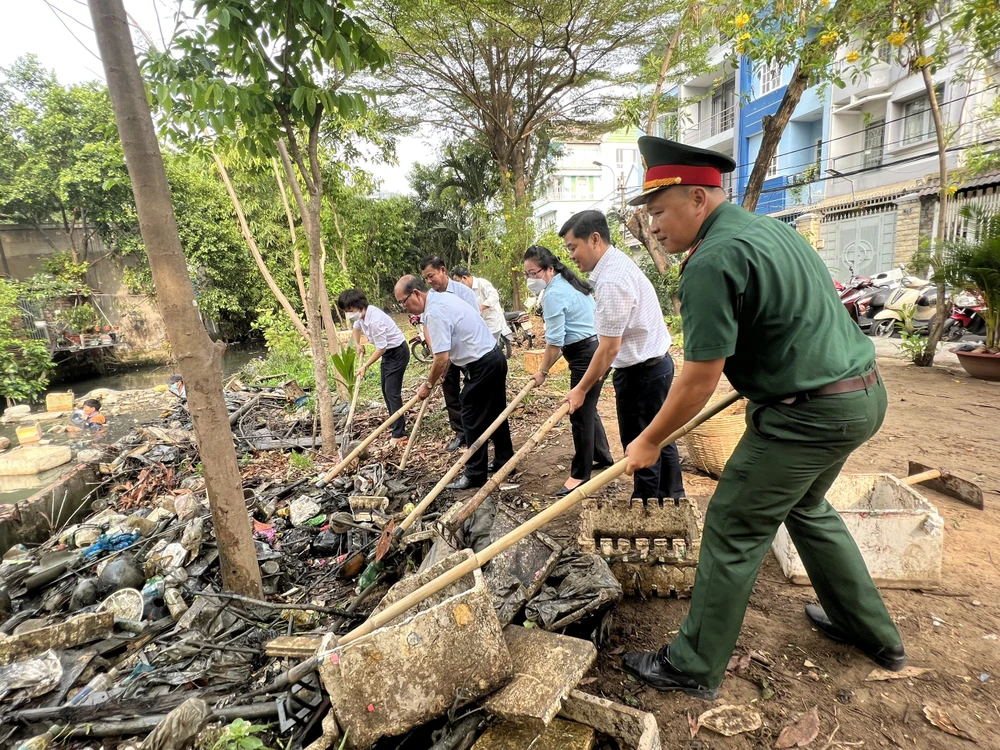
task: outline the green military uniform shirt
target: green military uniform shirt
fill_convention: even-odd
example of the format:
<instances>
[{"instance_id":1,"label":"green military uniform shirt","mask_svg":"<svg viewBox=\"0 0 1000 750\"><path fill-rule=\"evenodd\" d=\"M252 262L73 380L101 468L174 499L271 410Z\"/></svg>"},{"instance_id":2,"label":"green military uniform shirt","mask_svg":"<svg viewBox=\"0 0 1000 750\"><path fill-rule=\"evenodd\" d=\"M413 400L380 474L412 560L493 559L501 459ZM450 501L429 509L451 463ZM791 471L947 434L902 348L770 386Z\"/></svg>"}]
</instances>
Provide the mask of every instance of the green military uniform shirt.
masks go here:
<instances>
[{"instance_id":1,"label":"green military uniform shirt","mask_svg":"<svg viewBox=\"0 0 1000 750\"><path fill-rule=\"evenodd\" d=\"M874 345L847 314L836 293L828 271L817 252L792 227L770 217L750 213L727 201L714 210L701 227L694 250L682 268L679 290L686 360L703 361L726 358L724 374L737 391L756 403L773 401L866 373L875 363Z\"/></svg>"}]
</instances>

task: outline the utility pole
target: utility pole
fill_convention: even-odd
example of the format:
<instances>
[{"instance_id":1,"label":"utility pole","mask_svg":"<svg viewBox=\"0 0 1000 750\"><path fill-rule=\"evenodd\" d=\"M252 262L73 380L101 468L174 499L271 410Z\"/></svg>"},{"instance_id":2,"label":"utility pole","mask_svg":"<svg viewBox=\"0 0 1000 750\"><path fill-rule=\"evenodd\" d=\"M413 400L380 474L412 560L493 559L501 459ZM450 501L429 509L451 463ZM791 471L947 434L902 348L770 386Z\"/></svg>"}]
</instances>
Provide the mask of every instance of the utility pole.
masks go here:
<instances>
[{"instance_id":1,"label":"utility pole","mask_svg":"<svg viewBox=\"0 0 1000 750\"><path fill-rule=\"evenodd\" d=\"M169 187L132 41L122 0L89 0L90 12L135 199L140 228L168 338L184 381L207 489L218 546L223 584L227 591L256 598L263 596L261 579L222 385L222 356L226 346L211 341L200 317L178 232Z\"/></svg>"}]
</instances>

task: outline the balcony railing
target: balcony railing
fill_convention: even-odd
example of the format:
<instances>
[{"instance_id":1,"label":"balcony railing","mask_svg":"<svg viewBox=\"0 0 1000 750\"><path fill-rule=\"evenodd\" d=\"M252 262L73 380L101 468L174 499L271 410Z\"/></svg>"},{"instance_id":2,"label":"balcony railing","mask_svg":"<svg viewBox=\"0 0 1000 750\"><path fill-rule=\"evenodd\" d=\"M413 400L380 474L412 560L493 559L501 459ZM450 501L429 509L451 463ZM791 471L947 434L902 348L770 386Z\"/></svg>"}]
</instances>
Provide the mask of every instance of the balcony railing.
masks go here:
<instances>
[{"instance_id":1,"label":"balcony railing","mask_svg":"<svg viewBox=\"0 0 1000 750\"><path fill-rule=\"evenodd\" d=\"M735 106L729 106L714 114L710 117L681 130L681 142L690 144L699 142L718 135L734 127L735 117Z\"/></svg>"}]
</instances>

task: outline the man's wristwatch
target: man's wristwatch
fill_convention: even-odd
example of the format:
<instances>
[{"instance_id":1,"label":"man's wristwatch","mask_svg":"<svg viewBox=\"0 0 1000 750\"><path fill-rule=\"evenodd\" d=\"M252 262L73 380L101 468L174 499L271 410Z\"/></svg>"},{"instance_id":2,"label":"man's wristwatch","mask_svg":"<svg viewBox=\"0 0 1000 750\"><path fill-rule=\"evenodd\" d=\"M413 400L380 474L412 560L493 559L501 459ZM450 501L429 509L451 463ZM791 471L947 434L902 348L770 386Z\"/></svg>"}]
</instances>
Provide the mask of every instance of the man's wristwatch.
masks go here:
<instances>
[{"instance_id":1,"label":"man's wristwatch","mask_svg":"<svg viewBox=\"0 0 1000 750\"><path fill-rule=\"evenodd\" d=\"M548 377L549 375L549 371L542 370L540 371L543 376Z\"/></svg>"}]
</instances>

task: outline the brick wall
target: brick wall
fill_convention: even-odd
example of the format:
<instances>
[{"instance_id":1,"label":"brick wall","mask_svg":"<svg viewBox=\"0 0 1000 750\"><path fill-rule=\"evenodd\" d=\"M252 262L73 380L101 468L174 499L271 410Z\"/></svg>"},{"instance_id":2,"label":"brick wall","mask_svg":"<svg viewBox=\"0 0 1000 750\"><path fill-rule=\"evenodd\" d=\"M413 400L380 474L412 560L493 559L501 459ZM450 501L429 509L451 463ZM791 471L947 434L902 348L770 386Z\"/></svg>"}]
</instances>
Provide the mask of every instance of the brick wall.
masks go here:
<instances>
[{"instance_id":1,"label":"brick wall","mask_svg":"<svg viewBox=\"0 0 1000 750\"><path fill-rule=\"evenodd\" d=\"M897 211L894 258L894 264L902 264L909 269L911 259L914 253L918 249L921 235L921 202L918 195L912 193L896 199Z\"/></svg>"}]
</instances>

